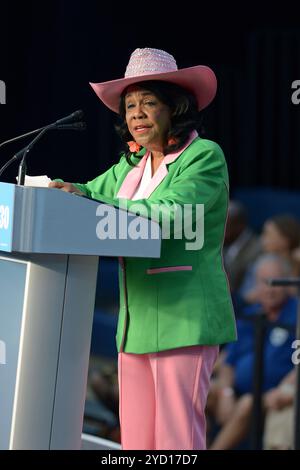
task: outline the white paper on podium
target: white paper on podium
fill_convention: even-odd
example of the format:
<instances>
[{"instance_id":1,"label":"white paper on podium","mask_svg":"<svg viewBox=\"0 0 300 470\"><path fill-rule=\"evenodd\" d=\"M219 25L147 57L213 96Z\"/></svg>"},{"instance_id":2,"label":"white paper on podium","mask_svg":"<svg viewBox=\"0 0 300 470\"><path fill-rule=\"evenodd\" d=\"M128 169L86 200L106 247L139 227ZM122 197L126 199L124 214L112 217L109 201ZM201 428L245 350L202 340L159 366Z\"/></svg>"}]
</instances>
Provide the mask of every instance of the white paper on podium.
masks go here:
<instances>
[{"instance_id":1,"label":"white paper on podium","mask_svg":"<svg viewBox=\"0 0 300 470\"><path fill-rule=\"evenodd\" d=\"M40 187L48 187L48 184L52 181L49 177L45 175L37 176L31 176L25 175L25 180L24 184L25 186ZM15 178L18 180L18 177Z\"/></svg>"}]
</instances>

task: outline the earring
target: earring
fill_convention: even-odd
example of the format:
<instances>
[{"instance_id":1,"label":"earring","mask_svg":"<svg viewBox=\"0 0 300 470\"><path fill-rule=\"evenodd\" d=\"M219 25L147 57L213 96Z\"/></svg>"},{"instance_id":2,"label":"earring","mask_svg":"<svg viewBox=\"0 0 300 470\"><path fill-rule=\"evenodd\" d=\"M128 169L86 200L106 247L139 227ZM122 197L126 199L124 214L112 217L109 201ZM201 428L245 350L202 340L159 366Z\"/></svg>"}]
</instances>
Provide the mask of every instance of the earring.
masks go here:
<instances>
[{"instance_id":1,"label":"earring","mask_svg":"<svg viewBox=\"0 0 300 470\"><path fill-rule=\"evenodd\" d=\"M127 142L127 143L129 147L130 152L134 153L139 152L140 148L141 150L141 145L140 145L134 141L131 141Z\"/></svg>"},{"instance_id":2,"label":"earring","mask_svg":"<svg viewBox=\"0 0 300 470\"><path fill-rule=\"evenodd\" d=\"M168 140L168 146L174 145L178 143L178 139L176 138L170 137Z\"/></svg>"}]
</instances>

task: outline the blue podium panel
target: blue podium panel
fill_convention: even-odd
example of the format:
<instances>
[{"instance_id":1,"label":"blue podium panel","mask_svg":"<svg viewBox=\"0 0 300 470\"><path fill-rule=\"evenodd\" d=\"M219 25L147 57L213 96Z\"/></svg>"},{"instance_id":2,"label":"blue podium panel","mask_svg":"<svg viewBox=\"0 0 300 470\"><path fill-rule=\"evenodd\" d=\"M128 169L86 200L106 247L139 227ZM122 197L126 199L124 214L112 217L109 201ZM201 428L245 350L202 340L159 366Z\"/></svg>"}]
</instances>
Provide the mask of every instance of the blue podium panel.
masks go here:
<instances>
[{"instance_id":1,"label":"blue podium panel","mask_svg":"<svg viewBox=\"0 0 300 470\"><path fill-rule=\"evenodd\" d=\"M13 214L14 208L15 190L15 186L10 184L5 183L1 183L0 198L0 250L9 252L12 251L13 225Z\"/></svg>"},{"instance_id":2,"label":"blue podium panel","mask_svg":"<svg viewBox=\"0 0 300 470\"><path fill-rule=\"evenodd\" d=\"M2 260L0 264L0 318L1 326L0 339L4 347L5 354L0 364L0 388L1 392L0 405L1 426L0 427L0 450L8 449L9 447L13 416L13 410L17 376L17 369L21 331L23 306L23 300L25 288L27 265L23 263Z\"/></svg>"},{"instance_id":3,"label":"blue podium panel","mask_svg":"<svg viewBox=\"0 0 300 470\"><path fill-rule=\"evenodd\" d=\"M17 186L0 182L0 449L80 449L95 296L98 256L160 257L161 231L158 223L99 202L54 189ZM112 214L117 234L108 238L98 231L100 220L106 222L106 213ZM133 227L143 225L150 237L136 238Z\"/></svg>"}]
</instances>

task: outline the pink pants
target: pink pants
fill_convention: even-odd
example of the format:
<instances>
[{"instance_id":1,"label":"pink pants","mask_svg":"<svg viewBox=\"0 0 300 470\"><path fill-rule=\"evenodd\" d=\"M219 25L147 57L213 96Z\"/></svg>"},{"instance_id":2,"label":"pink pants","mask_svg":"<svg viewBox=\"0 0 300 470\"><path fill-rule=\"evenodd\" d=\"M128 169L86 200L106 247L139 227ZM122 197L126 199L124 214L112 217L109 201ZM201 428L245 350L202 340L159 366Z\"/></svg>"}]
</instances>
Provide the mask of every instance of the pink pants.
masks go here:
<instances>
[{"instance_id":1,"label":"pink pants","mask_svg":"<svg viewBox=\"0 0 300 470\"><path fill-rule=\"evenodd\" d=\"M147 354L119 353L118 363L119 371L119 392L120 400L119 407L121 430L122 449L127 450L149 449L170 450L183 450L206 449L206 432L205 409L211 373L218 353L218 346L193 346Z\"/></svg>"}]
</instances>

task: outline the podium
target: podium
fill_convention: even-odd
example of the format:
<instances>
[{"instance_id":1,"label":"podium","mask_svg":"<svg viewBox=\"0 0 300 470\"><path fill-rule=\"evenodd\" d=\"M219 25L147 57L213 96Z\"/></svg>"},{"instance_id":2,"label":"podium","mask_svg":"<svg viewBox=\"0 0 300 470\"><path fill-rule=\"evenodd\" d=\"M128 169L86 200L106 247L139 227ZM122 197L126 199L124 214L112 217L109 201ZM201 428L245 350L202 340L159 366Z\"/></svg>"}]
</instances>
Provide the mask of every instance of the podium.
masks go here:
<instances>
[{"instance_id":1,"label":"podium","mask_svg":"<svg viewBox=\"0 0 300 470\"><path fill-rule=\"evenodd\" d=\"M99 256L146 257L160 258L161 234L159 225L155 222L100 202L56 189L25 187L0 182L0 449L80 449L94 307L96 282ZM146 225L150 236L146 239L124 235L133 220L137 221ZM107 234L100 232L99 225L107 215L115 217Z\"/></svg>"}]
</instances>

